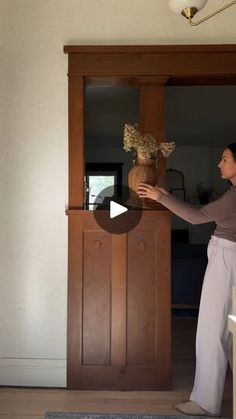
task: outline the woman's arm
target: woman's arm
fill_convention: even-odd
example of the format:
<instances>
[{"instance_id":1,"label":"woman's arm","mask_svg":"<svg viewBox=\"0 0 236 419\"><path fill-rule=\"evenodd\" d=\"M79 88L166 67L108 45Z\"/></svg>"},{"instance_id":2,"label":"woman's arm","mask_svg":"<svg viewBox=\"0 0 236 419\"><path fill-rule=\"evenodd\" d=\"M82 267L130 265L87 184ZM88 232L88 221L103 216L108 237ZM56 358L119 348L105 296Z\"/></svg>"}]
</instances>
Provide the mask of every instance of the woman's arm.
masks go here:
<instances>
[{"instance_id":1,"label":"woman's arm","mask_svg":"<svg viewBox=\"0 0 236 419\"><path fill-rule=\"evenodd\" d=\"M138 193L141 198L146 198L155 199L178 216L191 223L192 224L199 224L211 222L224 218L236 213L236 194L232 194L230 190L226 192L223 196L215 201L208 204L198 209L193 207L189 204L179 199L168 192L157 187L152 186L144 183L140 183L138 187Z\"/></svg>"}]
</instances>

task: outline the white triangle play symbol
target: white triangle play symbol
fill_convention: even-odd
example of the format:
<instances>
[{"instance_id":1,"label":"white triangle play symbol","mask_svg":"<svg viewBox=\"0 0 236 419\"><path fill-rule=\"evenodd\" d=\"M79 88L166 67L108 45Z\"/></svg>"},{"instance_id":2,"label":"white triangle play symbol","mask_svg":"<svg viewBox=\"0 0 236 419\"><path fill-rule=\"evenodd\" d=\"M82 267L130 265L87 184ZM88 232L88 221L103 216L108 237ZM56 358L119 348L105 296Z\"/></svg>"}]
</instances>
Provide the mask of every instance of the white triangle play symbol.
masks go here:
<instances>
[{"instance_id":1,"label":"white triangle play symbol","mask_svg":"<svg viewBox=\"0 0 236 419\"><path fill-rule=\"evenodd\" d=\"M121 205L114 201L110 201L110 218L114 218L125 212L129 211L128 210L127 208Z\"/></svg>"}]
</instances>

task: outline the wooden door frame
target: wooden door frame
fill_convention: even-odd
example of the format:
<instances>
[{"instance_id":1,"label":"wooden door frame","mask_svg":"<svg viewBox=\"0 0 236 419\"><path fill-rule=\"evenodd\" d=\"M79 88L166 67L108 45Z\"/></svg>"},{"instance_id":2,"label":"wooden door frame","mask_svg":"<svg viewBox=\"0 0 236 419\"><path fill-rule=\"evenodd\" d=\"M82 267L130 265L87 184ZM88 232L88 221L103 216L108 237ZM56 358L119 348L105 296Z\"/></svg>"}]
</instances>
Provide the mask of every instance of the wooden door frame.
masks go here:
<instances>
[{"instance_id":1,"label":"wooden door frame","mask_svg":"<svg viewBox=\"0 0 236 419\"><path fill-rule=\"evenodd\" d=\"M157 77L166 79L166 85L236 85L236 45L181 45L141 46L137 45L117 46L86 45L81 46L65 46L64 51L69 57L68 77L69 83L68 87L69 97L69 197L68 201L69 231L68 290L68 356L69 386L73 387L78 372L74 367L78 358L77 348L80 337L76 325L81 302L79 289L81 281L77 255L81 245L81 237L74 234L73 220L76 213L83 209L84 193L84 169L85 165L84 152L84 93L86 84L102 84L113 83L114 85L139 83L141 77L144 82L146 77L150 83L152 77L154 84Z\"/></svg>"},{"instance_id":2,"label":"wooden door frame","mask_svg":"<svg viewBox=\"0 0 236 419\"><path fill-rule=\"evenodd\" d=\"M133 83L137 79L148 77L167 76L166 85L223 85L236 84L236 45L163 45L151 46L127 45L121 46L82 45L78 46L65 46L63 51L69 55L68 77L69 85L69 209L82 208L84 193L83 189L84 157L84 91L85 83L99 84L104 83L124 84Z\"/></svg>"}]
</instances>

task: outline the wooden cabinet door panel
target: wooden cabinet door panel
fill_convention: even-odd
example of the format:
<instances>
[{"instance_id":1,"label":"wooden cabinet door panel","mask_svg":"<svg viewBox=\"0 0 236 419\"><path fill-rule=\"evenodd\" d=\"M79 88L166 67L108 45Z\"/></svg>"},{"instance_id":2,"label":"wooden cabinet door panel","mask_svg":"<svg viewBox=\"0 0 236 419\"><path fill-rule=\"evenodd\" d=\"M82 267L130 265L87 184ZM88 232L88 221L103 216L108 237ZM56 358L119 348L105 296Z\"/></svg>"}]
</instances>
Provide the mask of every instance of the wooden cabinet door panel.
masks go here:
<instances>
[{"instance_id":1,"label":"wooden cabinet door panel","mask_svg":"<svg viewBox=\"0 0 236 419\"><path fill-rule=\"evenodd\" d=\"M128 245L127 306L127 365L155 365L155 277L154 254L154 247L155 239L154 232L136 230L129 232Z\"/></svg>"},{"instance_id":2,"label":"wooden cabinet door panel","mask_svg":"<svg viewBox=\"0 0 236 419\"><path fill-rule=\"evenodd\" d=\"M88 389L151 390L168 388L170 381L170 272L165 266L170 263L169 244L169 217L166 211L151 211L144 214L138 226L127 234L113 235L104 231L97 225L91 212L87 211L76 211L70 218L69 229L70 245L73 252L68 255L71 268L69 272L68 329L68 388Z\"/></svg>"},{"instance_id":3,"label":"wooden cabinet door panel","mask_svg":"<svg viewBox=\"0 0 236 419\"><path fill-rule=\"evenodd\" d=\"M111 331L111 278L110 269L111 247L111 236L107 233L100 231L84 231L83 236L83 291L82 340L82 365L110 365L111 359L110 353Z\"/></svg>"}]
</instances>

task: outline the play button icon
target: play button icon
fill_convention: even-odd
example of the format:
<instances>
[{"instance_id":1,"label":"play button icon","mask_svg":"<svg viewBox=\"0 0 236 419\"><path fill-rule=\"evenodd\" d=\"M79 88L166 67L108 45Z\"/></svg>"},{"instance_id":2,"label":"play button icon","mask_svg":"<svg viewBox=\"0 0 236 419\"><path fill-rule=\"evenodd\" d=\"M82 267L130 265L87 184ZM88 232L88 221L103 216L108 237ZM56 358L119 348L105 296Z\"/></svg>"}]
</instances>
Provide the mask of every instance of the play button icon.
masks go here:
<instances>
[{"instance_id":1,"label":"play button icon","mask_svg":"<svg viewBox=\"0 0 236 419\"><path fill-rule=\"evenodd\" d=\"M110 201L110 218L114 218L118 216L127 211L128 211L128 208L127 208L122 205L121 205L114 201Z\"/></svg>"},{"instance_id":2,"label":"play button icon","mask_svg":"<svg viewBox=\"0 0 236 419\"><path fill-rule=\"evenodd\" d=\"M134 228L139 222L141 218L142 214L142 206L134 206L130 200L130 196L134 197L134 192L130 193L130 189L125 186L119 189L119 193L116 193L116 188L113 186L109 186L99 192L94 202L94 206L93 213L96 221L102 229L110 233L115 234L121 234L126 233ZM137 203L139 199L137 195L135 198L135 203Z\"/></svg>"}]
</instances>

